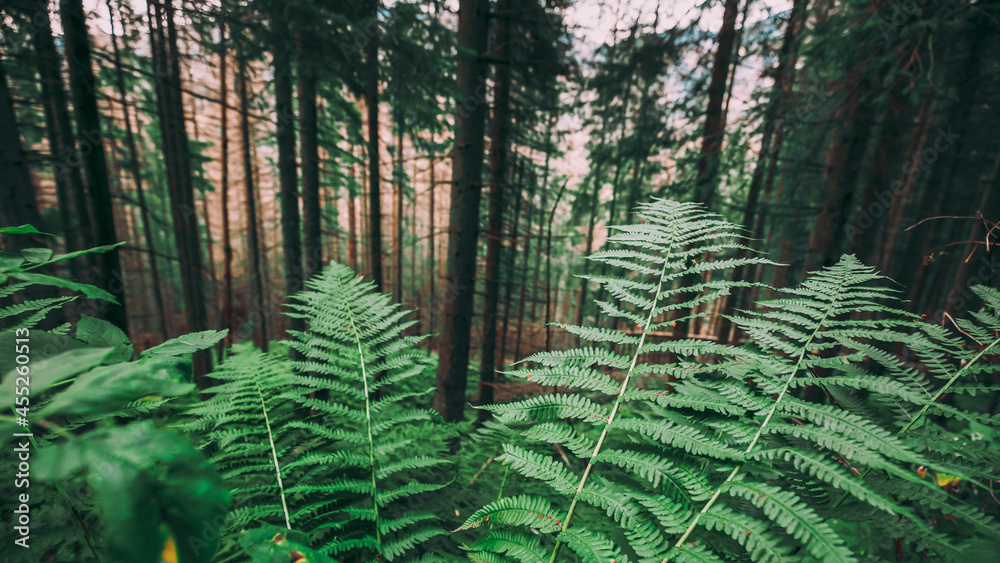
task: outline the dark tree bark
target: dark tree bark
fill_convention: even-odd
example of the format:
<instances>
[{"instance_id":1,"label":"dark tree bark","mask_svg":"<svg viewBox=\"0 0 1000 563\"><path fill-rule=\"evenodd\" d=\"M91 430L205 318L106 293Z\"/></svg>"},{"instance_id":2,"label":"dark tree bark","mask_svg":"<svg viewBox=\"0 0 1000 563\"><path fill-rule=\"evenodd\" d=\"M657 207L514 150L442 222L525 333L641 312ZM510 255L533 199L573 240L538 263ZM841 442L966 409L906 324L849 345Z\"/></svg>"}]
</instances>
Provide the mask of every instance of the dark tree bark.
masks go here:
<instances>
[{"instance_id":1,"label":"dark tree bark","mask_svg":"<svg viewBox=\"0 0 1000 563\"><path fill-rule=\"evenodd\" d=\"M239 86L241 137L247 224L247 250L249 261L252 306L246 322L252 327L254 344L266 352L268 348L268 342L266 326L266 310L263 295L263 288L260 253L260 245L254 179L253 158L251 149L252 141L248 109L249 100L247 84L247 69L241 42L237 41L237 55Z\"/></svg>"},{"instance_id":2,"label":"dark tree bark","mask_svg":"<svg viewBox=\"0 0 1000 563\"><path fill-rule=\"evenodd\" d=\"M437 391L433 404L449 422L462 420L466 396L470 336L474 289L484 146L484 131L486 111L485 57L487 48L487 22L489 3L485 0L460 0L457 41L460 49L471 52L471 56L460 56L457 67L458 99L456 122L455 148L452 154L452 183L446 268L446 283L450 294L444 305L444 319L439 347L441 351L437 375Z\"/></svg>"},{"instance_id":3,"label":"dark tree bark","mask_svg":"<svg viewBox=\"0 0 1000 563\"><path fill-rule=\"evenodd\" d=\"M368 248L370 273L378 291L383 291L381 214L381 206L379 152L379 65L378 59L379 45L377 33L367 37L368 42L365 49L367 84L365 97L368 119L369 194L369 241ZM372 4L370 16L377 26L379 0L371 0Z\"/></svg>"},{"instance_id":4,"label":"dark tree bark","mask_svg":"<svg viewBox=\"0 0 1000 563\"><path fill-rule=\"evenodd\" d=\"M428 239L429 258L428 269L429 290L428 294L430 306L428 307L429 315L426 333L429 334L427 348L429 354L434 348L434 343L436 312L436 302L435 284L438 274L435 255L436 250L435 215L435 181L436 177L435 170L435 155L432 148L429 158L429 216ZM435 142L434 136L432 132L431 143Z\"/></svg>"},{"instance_id":5,"label":"dark tree bark","mask_svg":"<svg viewBox=\"0 0 1000 563\"><path fill-rule=\"evenodd\" d=\"M788 106L788 100L795 77L795 68L798 58L798 47L807 14L809 0L794 0L779 54L779 59L771 98L765 112L761 147L751 179L742 225L746 233L751 233L757 216L761 192L769 163L776 160L779 147L774 138L776 134L775 129L781 125ZM729 341L733 326L728 317L742 305L743 292L738 289L726 300L719 322L717 334L720 342L725 343ZM741 282L745 280L747 268L738 265L732 272L732 281ZM756 247L759 236L755 236L753 241L743 238L739 244ZM742 250L738 252L737 258L746 258L749 253Z\"/></svg>"},{"instance_id":6,"label":"dark tree bark","mask_svg":"<svg viewBox=\"0 0 1000 563\"><path fill-rule=\"evenodd\" d=\"M23 148L13 103L13 98L7 82L3 59L0 59L0 175L3 179L4 190L0 190L0 213L2 213L3 226L16 226L28 224L38 228L42 227L41 216L31 176L28 160ZM42 235L5 235L3 241L5 250L14 252L27 248L46 247L45 241Z\"/></svg>"},{"instance_id":7,"label":"dark tree bark","mask_svg":"<svg viewBox=\"0 0 1000 563\"><path fill-rule=\"evenodd\" d=\"M484 405L493 403L497 338L497 317L499 298L499 286L505 179L507 174L507 141L510 119L509 114L511 79L509 65L502 64L495 67L493 113L490 136L489 168L490 172L489 191L489 212L487 232L487 248L485 274L485 294L483 314L485 327L480 363L480 379L478 393L478 404ZM504 62L508 58L507 17L499 17L495 26L495 58ZM508 4L507 0L500 0L497 7L498 13L504 14ZM480 421L490 418L491 412L481 409L477 414Z\"/></svg>"},{"instance_id":8,"label":"dark tree bark","mask_svg":"<svg viewBox=\"0 0 1000 563\"><path fill-rule=\"evenodd\" d=\"M394 202L395 206L393 214L393 284L392 291L394 303L402 303L403 297L403 278L402 274L403 264L403 216L404 212L403 205L403 146L404 138L403 131L405 120L401 113L397 111L396 116L397 141L396 160L394 167Z\"/></svg>"},{"instance_id":9,"label":"dark tree bark","mask_svg":"<svg viewBox=\"0 0 1000 563\"><path fill-rule=\"evenodd\" d=\"M60 0L60 16L64 32L66 55L69 62L70 79L77 119L77 132L81 144L88 143L91 150L83 152L83 163L89 186L94 215L96 243L100 245L109 245L118 242L114 227L115 223L97 101L97 86L93 72L87 24L81 0ZM124 280L117 251L101 253L100 259L102 286L114 296L118 303L108 303L103 313L106 319L128 334L128 321L126 309Z\"/></svg>"},{"instance_id":10,"label":"dark tree bark","mask_svg":"<svg viewBox=\"0 0 1000 563\"><path fill-rule=\"evenodd\" d=\"M708 92L709 98L705 121L701 154L698 164L698 173L696 178L695 201L702 203L710 210L717 187L718 169L725 128L726 116L723 109L732 56L739 0L726 0L724 5L723 22L717 37L717 45Z\"/></svg>"},{"instance_id":11,"label":"dark tree bark","mask_svg":"<svg viewBox=\"0 0 1000 563\"><path fill-rule=\"evenodd\" d=\"M348 266L357 273L358 271L358 262L357 239L358 241L356 218L356 195L352 189L348 189L348 231L348 244L347 248ZM351 167L351 177L357 179L356 165L352 162Z\"/></svg>"},{"instance_id":12,"label":"dark tree bark","mask_svg":"<svg viewBox=\"0 0 1000 563\"><path fill-rule=\"evenodd\" d=\"M553 308L552 285L551 281L552 237L554 215L557 209L568 182L568 180L561 186L554 203L548 219L546 254L546 307L544 324L546 328L546 340L545 351L551 351L552 339L552 329L550 322L552 318ZM558 298L558 286L556 289L556 301Z\"/></svg>"},{"instance_id":13,"label":"dark tree bark","mask_svg":"<svg viewBox=\"0 0 1000 563\"><path fill-rule=\"evenodd\" d=\"M532 231L534 215L534 197L537 183L534 175L532 175L528 196L524 202L527 208L525 217L526 225L524 233L524 245L523 258L521 270L523 274L518 301L517 313L518 313L515 335L514 358L517 359L521 358L521 344L523 327L525 316L525 303L528 283L527 282L529 263L529 258L531 254ZM537 257L541 255L536 251L536 265ZM548 173L547 166L544 175ZM515 243L514 248L515 253L517 247Z\"/></svg>"},{"instance_id":14,"label":"dark tree bark","mask_svg":"<svg viewBox=\"0 0 1000 563\"><path fill-rule=\"evenodd\" d=\"M128 106L125 81L125 74L122 66L117 37L114 33L114 22L112 17L111 24L112 28L111 39L114 55L116 74L116 84L121 101L124 118L125 132L130 171L135 187L139 210L144 228L144 241L147 249L151 251L155 248L153 240L152 227L145 198L145 191L142 180L141 169ZM168 338L168 331L167 320L162 293L161 282L156 254L150 251L148 255L151 276L154 281L152 288L156 310L160 320L160 336L162 342ZM111 1L107 0L109 14L113 14ZM122 27L124 35L124 20Z\"/></svg>"},{"instance_id":15,"label":"dark tree bark","mask_svg":"<svg viewBox=\"0 0 1000 563\"><path fill-rule=\"evenodd\" d=\"M536 257L532 287L531 310L531 318L534 322L537 318L539 275L541 267L541 250L544 233L544 213L547 208L548 181L550 166L550 159L553 147L551 145L547 145L545 150L546 154L543 177L540 187L541 197L537 241L539 252L536 252ZM556 114L554 111L549 120L546 135L546 142L550 144L552 137L552 130L555 124Z\"/></svg>"},{"instance_id":16,"label":"dark tree bark","mask_svg":"<svg viewBox=\"0 0 1000 563\"><path fill-rule=\"evenodd\" d=\"M591 195L589 220L585 250L585 256L589 256L593 251L593 245L594 233L596 221L597 209L600 199L601 177L603 165L603 160L597 167L593 181L593 191ZM590 280L585 278L588 276L591 260L583 260L583 278L581 282L576 320L576 325L582 325L586 306L587 296Z\"/></svg>"},{"instance_id":17,"label":"dark tree bark","mask_svg":"<svg viewBox=\"0 0 1000 563\"><path fill-rule=\"evenodd\" d=\"M275 91L276 133L278 153L277 162L279 174L282 244L284 257L285 279L285 295L291 295L301 290L303 281L302 251L300 227L298 183L295 149L295 118L292 105L292 74L290 49L291 41L285 5L277 3L272 5L271 20L273 39L272 49ZM293 317L289 323L290 329L300 331L304 329L304 319Z\"/></svg>"},{"instance_id":18,"label":"dark tree bark","mask_svg":"<svg viewBox=\"0 0 1000 563\"><path fill-rule=\"evenodd\" d=\"M879 253L874 261L879 267L880 271L887 274L890 268L892 256L900 233L902 220L904 213L912 199L917 176L914 169L904 165L900 170L897 176L898 190L893 183L894 194L887 222L883 228L882 242L879 246ZM923 153L930 129L929 120L934 97L932 88L925 96L920 108L917 119L908 136L910 140L903 162L913 162L917 156Z\"/></svg>"},{"instance_id":19,"label":"dark tree bark","mask_svg":"<svg viewBox=\"0 0 1000 563\"><path fill-rule=\"evenodd\" d=\"M220 323L223 328L228 328L230 332L225 342L232 343L234 327L232 308L233 288L233 252L231 238L229 208L229 166L228 129L227 50L226 35L227 29L225 23L226 11L226 0L221 3L220 26L220 59L219 63L221 111L220 117L221 129L220 133L221 147L221 195L223 242L224 280L222 322ZM222 347L219 351L221 361Z\"/></svg>"},{"instance_id":20,"label":"dark tree bark","mask_svg":"<svg viewBox=\"0 0 1000 563\"><path fill-rule=\"evenodd\" d=\"M510 247L505 256L501 253L501 258L505 263L502 268L506 273L506 279L504 283L503 314L499 336L500 353L496 358L496 371L502 371L506 360L508 335L513 287L515 276L515 270L520 224L521 211L523 207L521 199L526 175L524 159L519 161L517 179L514 184L516 190L511 194L514 207L514 217L507 237L510 242Z\"/></svg>"},{"instance_id":21,"label":"dark tree bark","mask_svg":"<svg viewBox=\"0 0 1000 563\"><path fill-rule=\"evenodd\" d=\"M46 128L51 150L66 251L71 252L94 246L93 222L80 167L72 165L70 160L74 155L76 145L64 88L59 56L52 35L48 3L42 0L36 0L32 7L39 20L32 38L37 57L43 100ZM68 265L73 278L89 282L92 272L88 272L86 277L82 277L81 260L71 260ZM90 255L84 260L93 266L97 259L97 255Z\"/></svg>"},{"instance_id":22,"label":"dark tree bark","mask_svg":"<svg viewBox=\"0 0 1000 563\"><path fill-rule=\"evenodd\" d=\"M324 262L322 254L323 245L322 241L319 168L316 71L311 54L306 52L306 42L300 40L299 50L298 79L298 92L300 135L302 178L303 231L305 258L305 275L307 279L322 269Z\"/></svg>"}]
</instances>

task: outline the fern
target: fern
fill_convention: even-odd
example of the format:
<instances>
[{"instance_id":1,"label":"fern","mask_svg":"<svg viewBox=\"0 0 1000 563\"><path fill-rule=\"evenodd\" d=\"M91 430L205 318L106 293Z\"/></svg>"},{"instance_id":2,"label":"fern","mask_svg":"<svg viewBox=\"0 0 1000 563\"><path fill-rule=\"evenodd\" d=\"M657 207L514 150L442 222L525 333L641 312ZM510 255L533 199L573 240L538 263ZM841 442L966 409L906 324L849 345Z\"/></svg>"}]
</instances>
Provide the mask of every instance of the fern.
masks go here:
<instances>
[{"instance_id":1,"label":"fern","mask_svg":"<svg viewBox=\"0 0 1000 563\"><path fill-rule=\"evenodd\" d=\"M226 545L250 550L249 542L262 534L236 535L257 520L306 532L316 553L349 560L417 561L444 532L432 513L407 508L420 502L425 494L442 489L441 478L446 473L442 443L429 442L421 433L437 414L417 404L429 392L415 383L426 370L426 356L414 348L420 337L403 334L414 322L403 320L407 314L344 266L334 263L306 283L307 290L290 297L289 315L307 318L308 331L290 331L289 347L300 355L295 361L250 350L236 353L211 375L222 383L205 391L214 397L190 409L186 429L203 434L204 446L214 452L213 460L233 488L235 509L229 515Z\"/></svg>"},{"instance_id":2,"label":"fern","mask_svg":"<svg viewBox=\"0 0 1000 563\"><path fill-rule=\"evenodd\" d=\"M503 423L520 430L524 445L505 443L503 460L522 477L544 483L567 508L536 497L502 497L468 519L464 529L490 523L529 527L555 534L547 560L554 562L565 545L582 561L716 561L742 550L755 562L808 558L826 561L855 561L857 557L842 535L855 515L883 533L909 540L915 548L951 557L978 542L963 542L926 524L935 510L964 523L980 541L998 541L1000 532L990 516L943 489L924 472L949 474L972 486L987 488L1000 463L983 448L977 456L931 452L920 440L945 440L952 432L929 422L927 415L946 416L957 424L996 423L991 419L938 400L953 390L980 391L962 382L990 370L983 363L997 343L999 293L985 288L975 289L990 307L957 324L972 344L903 311L885 279L850 256L808 278L802 285L731 320L749 337L739 348L696 339L654 339L654 333L701 315L699 308L740 285L720 279L728 267L768 263L758 258L736 258L738 229L690 204L659 201L641 208L644 223L621 228L609 240L622 246L590 256L625 271L596 279L616 301L597 302L603 313L640 329L636 334L620 329L565 326L567 331L591 343L578 349L534 354L507 375L572 390L504 405L486 405ZM539 550L494 528L489 538L469 545L474 560L513 559ZM562 443L575 458L565 464L532 444ZM672 378L671 390L658 391L637 385L644 377ZM601 525L573 526L574 513L586 509L588 523L606 519ZM717 255L715 261L696 261L706 252ZM906 359L917 359L925 368L914 368ZM908 356L896 357L892 350L901 347Z\"/></svg>"}]
</instances>

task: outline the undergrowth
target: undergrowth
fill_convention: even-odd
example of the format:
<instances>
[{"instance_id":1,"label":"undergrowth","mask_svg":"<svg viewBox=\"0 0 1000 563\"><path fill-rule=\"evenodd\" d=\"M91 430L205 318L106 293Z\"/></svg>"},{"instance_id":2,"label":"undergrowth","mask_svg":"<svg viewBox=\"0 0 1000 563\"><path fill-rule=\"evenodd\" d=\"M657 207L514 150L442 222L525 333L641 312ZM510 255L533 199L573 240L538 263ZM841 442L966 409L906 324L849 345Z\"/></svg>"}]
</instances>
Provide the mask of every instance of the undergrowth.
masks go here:
<instances>
[{"instance_id":1,"label":"undergrowth","mask_svg":"<svg viewBox=\"0 0 1000 563\"><path fill-rule=\"evenodd\" d=\"M759 284L727 281L732 268L774 266L738 243L743 232L694 204L657 201L640 207L638 224L618 227L603 250L589 257L610 273L589 277L603 288L598 325L560 325L580 346L530 355L504 373L514 387L521 380L551 392L502 404L479 406L495 416L484 426L443 424L430 405L435 359L420 349L411 314L340 264L331 264L288 301L288 314L304 318L308 329L288 334L286 354L266 354L246 344L234 346L210 377L215 384L196 397L185 355L216 343L223 333L189 334L136 357L125 336L92 317L48 331L32 330L34 341L58 344L36 358L30 418L40 472L38 517L53 527L38 535L42 551L60 560L152 562L166 552L182 561L405 561L556 562L988 560L1000 547L995 488L1000 464L995 365L1000 341L1000 291L982 286L972 288L984 305L950 327L935 326L908 312L891 282L850 255L730 319L746 340L730 345L700 338L670 338L677 326L694 326L734 292L770 289ZM0 310L5 345L73 297L19 302ZM0 289L5 299L31 286L23 260L3 273L17 281ZM0 398L15 408L14 372L6 372ZM10 436L14 416L1 419Z\"/></svg>"}]
</instances>

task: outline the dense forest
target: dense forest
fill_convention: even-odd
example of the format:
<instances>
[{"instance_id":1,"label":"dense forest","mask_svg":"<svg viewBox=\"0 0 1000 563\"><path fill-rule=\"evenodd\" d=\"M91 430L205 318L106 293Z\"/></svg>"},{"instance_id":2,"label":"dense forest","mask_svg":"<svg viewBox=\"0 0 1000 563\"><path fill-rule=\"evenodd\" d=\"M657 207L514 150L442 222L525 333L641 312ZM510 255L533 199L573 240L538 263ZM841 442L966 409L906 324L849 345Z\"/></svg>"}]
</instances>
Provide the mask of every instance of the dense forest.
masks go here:
<instances>
[{"instance_id":1,"label":"dense forest","mask_svg":"<svg viewBox=\"0 0 1000 563\"><path fill-rule=\"evenodd\" d=\"M1000 252L1000 0L614 0L1 0L0 7L0 418L4 466L2 555L9 561L140 563L416 561L542 562L791 561L988 561L1000 556Z\"/></svg>"}]
</instances>

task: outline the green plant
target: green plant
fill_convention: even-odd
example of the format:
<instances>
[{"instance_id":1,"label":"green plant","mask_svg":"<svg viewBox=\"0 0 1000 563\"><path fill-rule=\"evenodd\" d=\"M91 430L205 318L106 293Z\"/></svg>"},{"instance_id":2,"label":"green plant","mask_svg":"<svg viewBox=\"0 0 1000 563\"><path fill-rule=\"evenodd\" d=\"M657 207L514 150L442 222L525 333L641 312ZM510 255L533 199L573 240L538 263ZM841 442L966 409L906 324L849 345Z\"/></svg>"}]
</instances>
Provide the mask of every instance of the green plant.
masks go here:
<instances>
[{"instance_id":1,"label":"green plant","mask_svg":"<svg viewBox=\"0 0 1000 563\"><path fill-rule=\"evenodd\" d=\"M437 413L416 403L433 388L390 391L425 373L426 356L414 347L423 338L404 334L415 322L402 320L408 314L343 265L334 264L306 283L308 290L292 296L289 314L307 318L309 327L305 332L292 332L288 345L302 358L291 362L254 351L235 355L211 375L223 383L206 391L214 397L188 411L194 418L187 429L206 429L213 459L233 487L236 507L227 524L233 538L252 521L259 520L307 532L320 553L349 560L413 560L422 557L422 544L444 533L435 515L415 508L424 494L438 490L445 485L423 480L445 463L442 441L421 437L421 425L432 421Z\"/></svg>"},{"instance_id":2,"label":"green plant","mask_svg":"<svg viewBox=\"0 0 1000 563\"><path fill-rule=\"evenodd\" d=\"M947 331L924 323L901 310L883 278L848 255L834 266L816 273L784 298L762 303L732 320L750 337L746 345L735 347L697 339L650 341L653 332L690 319L684 314L729 292L734 284L700 275L763 260L724 257L736 250L737 229L692 205L659 200L641 208L644 223L623 227L609 240L622 246L590 257L620 269L619 276L594 278L618 303L598 302L602 312L640 331L564 326L592 346L537 354L507 375L567 390L509 404L487 406L501 422L521 430L522 440L504 445L503 461L525 478L545 482L554 493L546 496L507 496L485 506L466 520L463 530L490 524L490 532L468 547L473 561L554 561L566 559L565 546L582 561L713 561L748 556L755 561L813 560L846 561L881 553L871 545L848 546L853 522L863 522L889 537L914 542L914 550L952 557L998 543L1000 532L991 517L918 472L917 467L962 478L961 486L987 489L1000 464L996 454L981 453L975 460L954 451L933 450L909 436L919 427L924 439L947 440L954 432L932 424L927 414L996 426L996 419L937 401L959 381L991 369L982 360L998 343L1000 299L994 290L976 289L990 307L959 326L976 340L969 349ZM966 542L928 524L928 513L940 510L966 525ZM646 376L669 376L670 389L646 389L636 383ZM544 450L555 442L575 456L568 464ZM913 367L890 352L900 344L921 366ZM525 527L544 533L539 536L516 529ZM717 259L696 261L708 253Z\"/></svg>"},{"instance_id":3,"label":"green plant","mask_svg":"<svg viewBox=\"0 0 1000 563\"><path fill-rule=\"evenodd\" d=\"M76 299L76 295L38 299L23 299L0 309L0 322L7 326L0 334L0 361L5 371L0 388L0 432L4 435L4 467L28 466L15 481L17 500L23 499L26 534L15 531L25 545L11 548L15 560L36 561L46 557L67 561L87 557L98 561L156 563L170 538L184 538L192 541L174 541L179 561L208 563L215 549L216 535L200 528L202 521L212 521L227 511L228 496L215 469L188 443L174 433L158 429L147 417L175 398L191 393L190 370L182 356L210 346L225 336L224 332L199 333L172 340L146 351L135 361L133 347L121 330L105 321L84 315L75 327L67 323L50 332L35 329L49 314ZM17 298L39 284L78 291L92 298L113 300L112 296L99 288L30 271L92 252L109 252L115 245L63 255L39 247L0 255L0 282L17 281L0 288L0 299ZM3 234L38 233L29 226L0 230ZM5 545L12 546L15 538L4 538Z\"/></svg>"}]
</instances>

